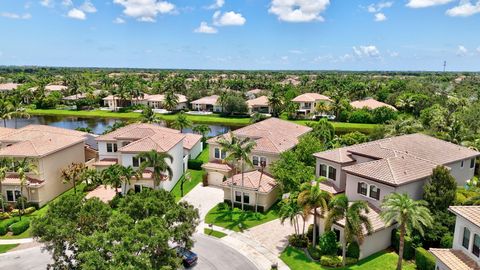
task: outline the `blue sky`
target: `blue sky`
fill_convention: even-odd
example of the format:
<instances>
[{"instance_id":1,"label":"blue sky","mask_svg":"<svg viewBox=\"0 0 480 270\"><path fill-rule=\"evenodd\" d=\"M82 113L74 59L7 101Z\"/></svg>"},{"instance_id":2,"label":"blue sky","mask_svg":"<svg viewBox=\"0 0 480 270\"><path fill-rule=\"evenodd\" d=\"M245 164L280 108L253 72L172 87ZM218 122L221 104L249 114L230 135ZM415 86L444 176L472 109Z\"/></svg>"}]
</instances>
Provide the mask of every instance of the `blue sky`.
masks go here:
<instances>
[{"instance_id":1,"label":"blue sky","mask_svg":"<svg viewBox=\"0 0 480 270\"><path fill-rule=\"evenodd\" d=\"M273 0L49 0L0 0L0 65L26 65L59 66L165 68L223 69L380 70L442 70L443 61L447 60L447 70L480 71L480 0Z\"/></svg>"}]
</instances>

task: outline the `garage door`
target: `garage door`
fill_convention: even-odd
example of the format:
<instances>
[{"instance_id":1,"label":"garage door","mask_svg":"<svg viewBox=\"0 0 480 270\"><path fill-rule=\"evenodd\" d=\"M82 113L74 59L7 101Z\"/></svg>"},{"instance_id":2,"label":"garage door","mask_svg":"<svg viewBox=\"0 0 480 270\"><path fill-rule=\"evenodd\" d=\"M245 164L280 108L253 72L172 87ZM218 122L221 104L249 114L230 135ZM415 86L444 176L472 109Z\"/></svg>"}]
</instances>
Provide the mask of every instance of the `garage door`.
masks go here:
<instances>
[{"instance_id":1,"label":"garage door","mask_svg":"<svg viewBox=\"0 0 480 270\"><path fill-rule=\"evenodd\" d=\"M214 185L219 186L221 185L223 181L224 175L218 172L209 172L208 175L208 181L209 185Z\"/></svg>"}]
</instances>

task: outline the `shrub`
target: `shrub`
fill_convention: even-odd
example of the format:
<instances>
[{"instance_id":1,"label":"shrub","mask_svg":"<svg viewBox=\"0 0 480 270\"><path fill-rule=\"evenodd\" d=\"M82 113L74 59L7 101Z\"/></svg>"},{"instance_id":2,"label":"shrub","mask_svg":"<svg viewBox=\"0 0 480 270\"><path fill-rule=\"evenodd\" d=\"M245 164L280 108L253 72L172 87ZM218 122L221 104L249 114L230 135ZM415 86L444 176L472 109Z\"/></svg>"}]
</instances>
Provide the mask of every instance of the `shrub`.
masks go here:
<instances>
[{"instance_id":1,"label":"shrub","mask_svg":"<svg viewBox=\"0 0 480 270\"><path fill-rule=\"evenodd\" d=\"M353 243L349 243L347 247L346 256L350 258L357 259L357 261L360 255L360 248L357 242L351 242Z\"/></svg>"},{"instance_id":2,"label":"shrub","mask_svg":"<svg viewBox=\"0 0 480 270\"><path fill-rule=\"evenodd\" d=\"M230 205L225 202L221 202L223 203L219 203L217 207L219 210L225 210L230 208Z\"/></svg>"},{"instance_id":3,"label":"shrub","mask_svg":"<svg viewBox=\"0 0 480 270\"><path fill-rule=\"evenodd\" d=\"M24 232L28 229L30 225L30 221L28 219L24 219L20 221L15 223L10 226L10 230L12 231L13 235L18 235Z\"/></svg>"},{"instance_id":4,"label":"shrub","mask_svg":"<svg viewBox=\"0 0 480 270\"><path fill-rule=\"evenodd\" d=\"M313 240L313 226L315 225L311 224L310 224L307 231L307 237L311 243ZM316 239L319 239L319 230L317 225L316 233L317 235Z\"/></svg>"},{"instance_id":5,"label":"shrub","mask_svg":"<svg viewBox=\"0 0 480 270\"><path fill-rule=\"evenodd\" d=\"M22 196L18 198L17 199L15 203L15 208L18 209L22 209L22 202L23 200L23 205L26 209L28 206L28 201L26 197Z\"/></svg>"},{"instance_id":6,"label":"shrub","mask_svg":"<svg viewBox=\"0 0 480 270\"><path fill-rule=\"evenodd\" d=\"M117 208L120 202L122 197L124 197L120 194L116 194L112 200L108 202L109 206L113 209Z\"/></svg>"},{"instance_id":7,"label":"shrub","mask_svg":"<svg viewBox=\"0 0 480 270\"><path fill-rule=\"evenodd\" d=\"M19 216L20 214L20 210L18 209L14 209L10 212L11 216Z\"/></svg>"},{"instance_id":8,"label":"shrub","mask_svg":"<svg viewBox=\"0 0 480 270\"><path fill-rule=\"evenodd\" d=\"M443 248L451 248L453 244L453 235L450 233L443 235L440 241L440 247Z\"/></svg>"},{"instance_id":9,"label":"shrub","mask_svg":"<svg viewBox=\"0 0 480 270\"><path fill-rule=\"evenodd\" d=\"M8 227L9 229L10 225L14 224L14 223L19 221L19 218L15 217L16 218L12 218L4 220L0 222L0 235L5 235L8 231Z\"/></svg>"},{"instance_id":10,"label":"shrub","mask_svg":"<svg viewBox=\"0 0 480 270\"><path fill-rule=\"evenodd\" d=\"M0 220L4 220L10 218L10 214L5 212L0 212Z\"/></svg>"},{"instance_id":11,"label":"shrub","mask_svg":"<svg viewBox=\"0 0 480 270\"><path fill-rule=\"evenodd\" d=\"M358 261L358 259L352 258L347 257L346 260L346 265L352 265L357 263Z\"/></svg>"},{"instance_id":12,"label":"shrub","mask_svg":"<svg viewBox=\"0 0 480 270\"><path fill-rule=\"evenodd\" d=\"M299 248L303 248L307 247L308 243L308 240L306 236L304 235L299 235L293 234L288 237L288 241L291 246Z\"/></svg>"},{"instance_id":13,"label":"shrub","mask_svg":"<svg viewBox=\"0 0 480 270\"><path fill-rule=\"evenodd\" d=\"M320 260L321 256L322 258L322 253L320 249L317 247L315 247L310 244L309 244L307 248L307 250L310 256L315 260Z\"/></svg>"},{"instance_id":14,"label":"shrub","mask_svg":"<svg viewBox=\"0 0 480 270\"><path fill-rule=\"evenodd\" d=\"M327 255L335 255L337 251L338 245L336 240L336 236L335 232L332 231L328 231L319 237L319 246L322 253L322 254Z\"/></svg>"},{"instance_id":15,"label":"shrub","mask_svg":"<svg viewBox=\"0 0 480 270\"><path fill-rule=\"evenodd\" d=\"M352 112L349 116L349 117L348 121L352 123L371 123L373 122L372 118L372 114L367 110L361 109L360 110L356 110Z\"/></svg>"},{"instance_id":16,"label":"shrub","mask_svg":"<svg viewBox=\"0 0 480 270\"><path fill-rule=\"evenodd\" d=\"M188 167L189 169L198 170L202 170L203 161L199 159L192 159L188 160Z\"/></svg>"},{"instance_id":17,"label":"shrub","mask_svg":"<svg viewBox=\"0 0 480 270\"><path fill-rule=\"evenodd\" d=\"M435 269L436 261L435 257L430 253L422 247L419 247L415 249L415 260L417 267L418 270L433 270Z\"/></svg>"},{"instance_id":18,"label":"shrub","mask_svg":"<svg viewBox=\"0 0 480 270\"><path fill-rule=\"evenodd\" d=\"M415 254L415 250L413 246L413 242L411 238L410 237L406 235L405 237L404 246L404 252L403 256L405 260L409 260L413 259ZM398 253L399 249L399 244L400 232L396 229L392 231L392 245L396 252Z\"/></svg>"},{"instance_id":19,"label":"shrub","mask_svg":"<svg viewBox=\"0 0 480 270\"><path fill-rule=\"evenodd\" d=\"M320 258L320 263L322 266L331 267L338 267L342 265L342 257L334 255L325 255Z\"/></svg>"},{"instance_id":20,"label":"shrub","mask_svg":"<svg viewBox=\"0 0 480 270\"><path fill-rule=\"evenodd\" d=\"M25 209L25 214L30 214L36 211L36 208L34 207L29 207Z\"/></svg>"}]
</instances>

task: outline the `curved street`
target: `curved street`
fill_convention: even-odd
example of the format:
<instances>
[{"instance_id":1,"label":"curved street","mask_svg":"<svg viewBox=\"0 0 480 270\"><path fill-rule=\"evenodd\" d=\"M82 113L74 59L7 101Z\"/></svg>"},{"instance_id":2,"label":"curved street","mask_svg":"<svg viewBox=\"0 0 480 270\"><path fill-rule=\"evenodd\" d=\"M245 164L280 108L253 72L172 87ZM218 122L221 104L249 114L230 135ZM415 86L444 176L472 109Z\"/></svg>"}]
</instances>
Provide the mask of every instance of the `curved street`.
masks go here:
<instances>
[{"instance_id":1,"label":"curved street","mask_svg":"<svg viewBox=\"0 0 480 270\"><path fill-rule=\"evenodd\" d=\"M193 251L198 254L199 258L197 265L191 268L197 270L235 269L242 270L256 270L257 268L250 260L238 252L215 238L195 233L194 238L196 242ZM47 252L42 252L40 246L36 246L31 248L0 254L0 269L3 270L11 269L24 270L45 270L47 265L51 260L50 256Z\"/></svg>"}]
</instances>

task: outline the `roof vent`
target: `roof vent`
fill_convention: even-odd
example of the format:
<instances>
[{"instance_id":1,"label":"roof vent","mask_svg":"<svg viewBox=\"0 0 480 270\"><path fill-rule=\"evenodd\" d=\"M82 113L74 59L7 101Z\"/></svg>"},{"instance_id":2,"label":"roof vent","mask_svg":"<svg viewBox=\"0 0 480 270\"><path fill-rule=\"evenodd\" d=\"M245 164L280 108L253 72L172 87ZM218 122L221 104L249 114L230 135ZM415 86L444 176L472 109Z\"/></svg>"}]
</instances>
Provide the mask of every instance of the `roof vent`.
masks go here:
<instances>
[{"instance_id":1,"label":"roof vent","mask_svg":"<svg viewBox=\"0 0 480 270\"><path fill-rule=\"evenodd\" d=\"M406 170L405 169L404 174L407 175L408 171Z\"/></svg>"}]
</instances>

